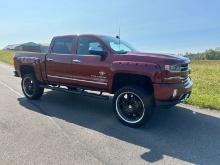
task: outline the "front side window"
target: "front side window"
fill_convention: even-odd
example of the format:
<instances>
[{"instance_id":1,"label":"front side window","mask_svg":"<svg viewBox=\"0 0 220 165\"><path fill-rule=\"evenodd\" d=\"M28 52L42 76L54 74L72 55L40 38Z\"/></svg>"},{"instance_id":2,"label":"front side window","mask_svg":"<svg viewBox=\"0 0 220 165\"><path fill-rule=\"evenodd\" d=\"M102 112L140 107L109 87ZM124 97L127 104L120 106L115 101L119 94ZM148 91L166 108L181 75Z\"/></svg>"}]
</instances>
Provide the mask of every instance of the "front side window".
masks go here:
<instances>
[{"instance_id":1,"label":"front side window","mask_svg":"<svg viewBox=\"0 0 220 165\"><path fill-rule=\"evenodd\" d=\"M60 54L72 54L72 48L73 42L73 38L69 38L71 37L67 38L59 38L55 39L51 52L53 53Z\"/></svg>"},{"instance_id":2,"label":"front side window","mask_svg":"<svg viewBox=\"0 0 220 165\"><path fill-rule=\"evenodd\" d=\"M100 43L97 39L93 37L81 36L80 38L79 36L77 47L77 54L80 55L90 55L89 50L93 49L98 50L96 49L100 50L104 50L103 49Z\"/></svg>"}]
</instances>

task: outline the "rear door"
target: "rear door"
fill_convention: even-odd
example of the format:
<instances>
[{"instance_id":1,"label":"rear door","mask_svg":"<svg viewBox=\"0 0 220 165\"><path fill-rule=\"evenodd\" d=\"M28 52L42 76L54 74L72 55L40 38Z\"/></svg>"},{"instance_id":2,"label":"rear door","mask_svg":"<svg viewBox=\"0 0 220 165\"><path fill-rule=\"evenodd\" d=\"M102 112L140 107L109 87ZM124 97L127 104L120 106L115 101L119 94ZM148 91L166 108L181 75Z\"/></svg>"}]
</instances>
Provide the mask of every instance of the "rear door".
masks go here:
<instances>
[{"instance_id":1,"label":"rear door","mask_svg":"<svg viewBox=\"0 0 220 165\"><path fill-rule=\"evenodd\" d=\"M73 54L72 55L73 49L73 45L75 38L75 37L70 36L72 37L58 37L54 39L53 39L51 47L49 53L46 57L46 68L47 78L50 83L61 84L70 84L72 75L71 70Z\"/></svg>"}]
</instances>

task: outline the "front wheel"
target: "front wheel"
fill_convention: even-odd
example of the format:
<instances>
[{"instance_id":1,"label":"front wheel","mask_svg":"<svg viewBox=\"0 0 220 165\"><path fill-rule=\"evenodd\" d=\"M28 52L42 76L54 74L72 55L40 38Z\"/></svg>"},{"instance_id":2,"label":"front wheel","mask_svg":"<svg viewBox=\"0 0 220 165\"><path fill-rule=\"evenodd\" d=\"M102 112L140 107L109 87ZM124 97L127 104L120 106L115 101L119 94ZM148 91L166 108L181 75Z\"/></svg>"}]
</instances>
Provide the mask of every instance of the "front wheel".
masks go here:
<instances>
[{"instance_id":1,"label":"front wheel","mask_svg":"<svg viewBox=\"0 0 220 165\"><path fill-rule=\"evenodd\" d=\"M22 90L25 96L29 99L34 100L38 99L43 95L44 89L44 88L39 87L39 83L38 82L33 74L27 74L22 77L21 87L22 85Z\"/></svg>"},{"instance_id":2,"label":"front wheel","mask_svg":"<svg viewBox=\"0 0 220 165\"><path fill-rule=\"evenodd\" d=\"M146 91L146 89L135 86L127 86L129 87L124 87L118 90L115 95L113 101L114 105L115 113L118 119L124 124L131 127L138 127L144 125L151 117L154 109L153 106L153 98L151 94Z\"/></svg>"}]
</instances>

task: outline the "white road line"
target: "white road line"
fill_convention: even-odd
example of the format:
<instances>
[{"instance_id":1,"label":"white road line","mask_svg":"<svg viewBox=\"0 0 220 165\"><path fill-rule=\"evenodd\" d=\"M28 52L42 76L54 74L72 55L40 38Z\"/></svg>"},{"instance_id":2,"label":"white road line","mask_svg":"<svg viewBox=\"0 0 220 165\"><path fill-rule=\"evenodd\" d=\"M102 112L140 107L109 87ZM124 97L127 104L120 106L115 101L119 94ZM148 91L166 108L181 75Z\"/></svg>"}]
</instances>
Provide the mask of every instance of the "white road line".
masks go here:
<instances>
[{"instance_id":1,"label":"white road line","mask_svg":"<svg viewBox=\"0 0 220 165\"><path fill-rule=\"evenodd\" d=\"M3 82L1 80L0 83L1 84L7 88L15 94L21 97L24 97L24 95L17 91L12 88ZM54 121L52 117L48 116L47 116L49 120L51 120L53 123L57 128L58 129L62 131L65 137L66 136L70 141L70 138L66 132L63 132L61 127Z\"/></svg>"},{"instance_id":2,"label":"white road line","mask_svg":"<svg viewBox=\"0 0 220 165\"><path fill-rule=\"evenodd\" d=\"M25 96L24 95L17 91L12 88L3 82L1 80L0 83L1 84L4 86L17 95L21 97Z\"/></svg>"},{"instance_id":3,"label":"white road line","mask_svg":"<svg viewBox=\"0 0 220 165\"><path fill-rule=\"evenodd\" d=\"M1 80L0 83L1 84L17 95L21 97L24 97L24 95L15 90L3 82ZM56 126L58 129L62 130L62 128L57 124L56 123L50 116L47 116ZM64 135L68 137L66 134Z\"/></svg>"},{"instance_id":4,"label":"white road line","mask_svg":"<svg viewBox=\"0 0 220 165\"><path fill-rule=\"evenodd\" d=\"M66 131L62 129L62 127L58 124L56 122L53 118L47 115L46 116L53 124L63 135L64 136L67 138L70 143L71 143L71 139L72 140ZM96 159L104 164L106 164L108 163L102 160L102 159L98 157L94 154L93 155L93 151L90 151L85 145L85 144L80 141L81 140L76 139L83 149L87 151L89 153ZM24 97L24 95L17 91L12 88L3 82L1 80L0 83L1 84L7 88L15 94L21 97ZM34 106L36 105L32 103L33 107Z\"/></svg>"}]
</instances>

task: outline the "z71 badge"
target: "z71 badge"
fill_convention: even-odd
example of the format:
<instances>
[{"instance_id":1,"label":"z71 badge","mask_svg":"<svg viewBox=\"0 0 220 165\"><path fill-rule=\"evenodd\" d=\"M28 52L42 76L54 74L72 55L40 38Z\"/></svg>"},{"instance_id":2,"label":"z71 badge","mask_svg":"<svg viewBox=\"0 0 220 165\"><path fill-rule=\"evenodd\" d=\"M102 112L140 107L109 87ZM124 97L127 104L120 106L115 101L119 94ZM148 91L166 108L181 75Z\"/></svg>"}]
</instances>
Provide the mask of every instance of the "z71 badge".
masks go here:
<instances>
[{"instance_id":1,"label":"z71 badge","mask_svg":"<svg viewBox=\"0 0 220 165\"><path fill-rule=\"evenodd\" d=\"M106 73L103 71L101 71L99 72L100 76L104 76Z\"/></svg>"},{"instance_id":2,"label":"z71 badge","mask_svg":"<svg viewBox=\"0 0 220 165\"><path fill-rule=\"evenodd\" d=\"M91 77L98 79L106 79L108 77L104 76L107 74L103 71L101 71L100 70L99 75L91 75Z\"/></svg>"}]
</instances>

